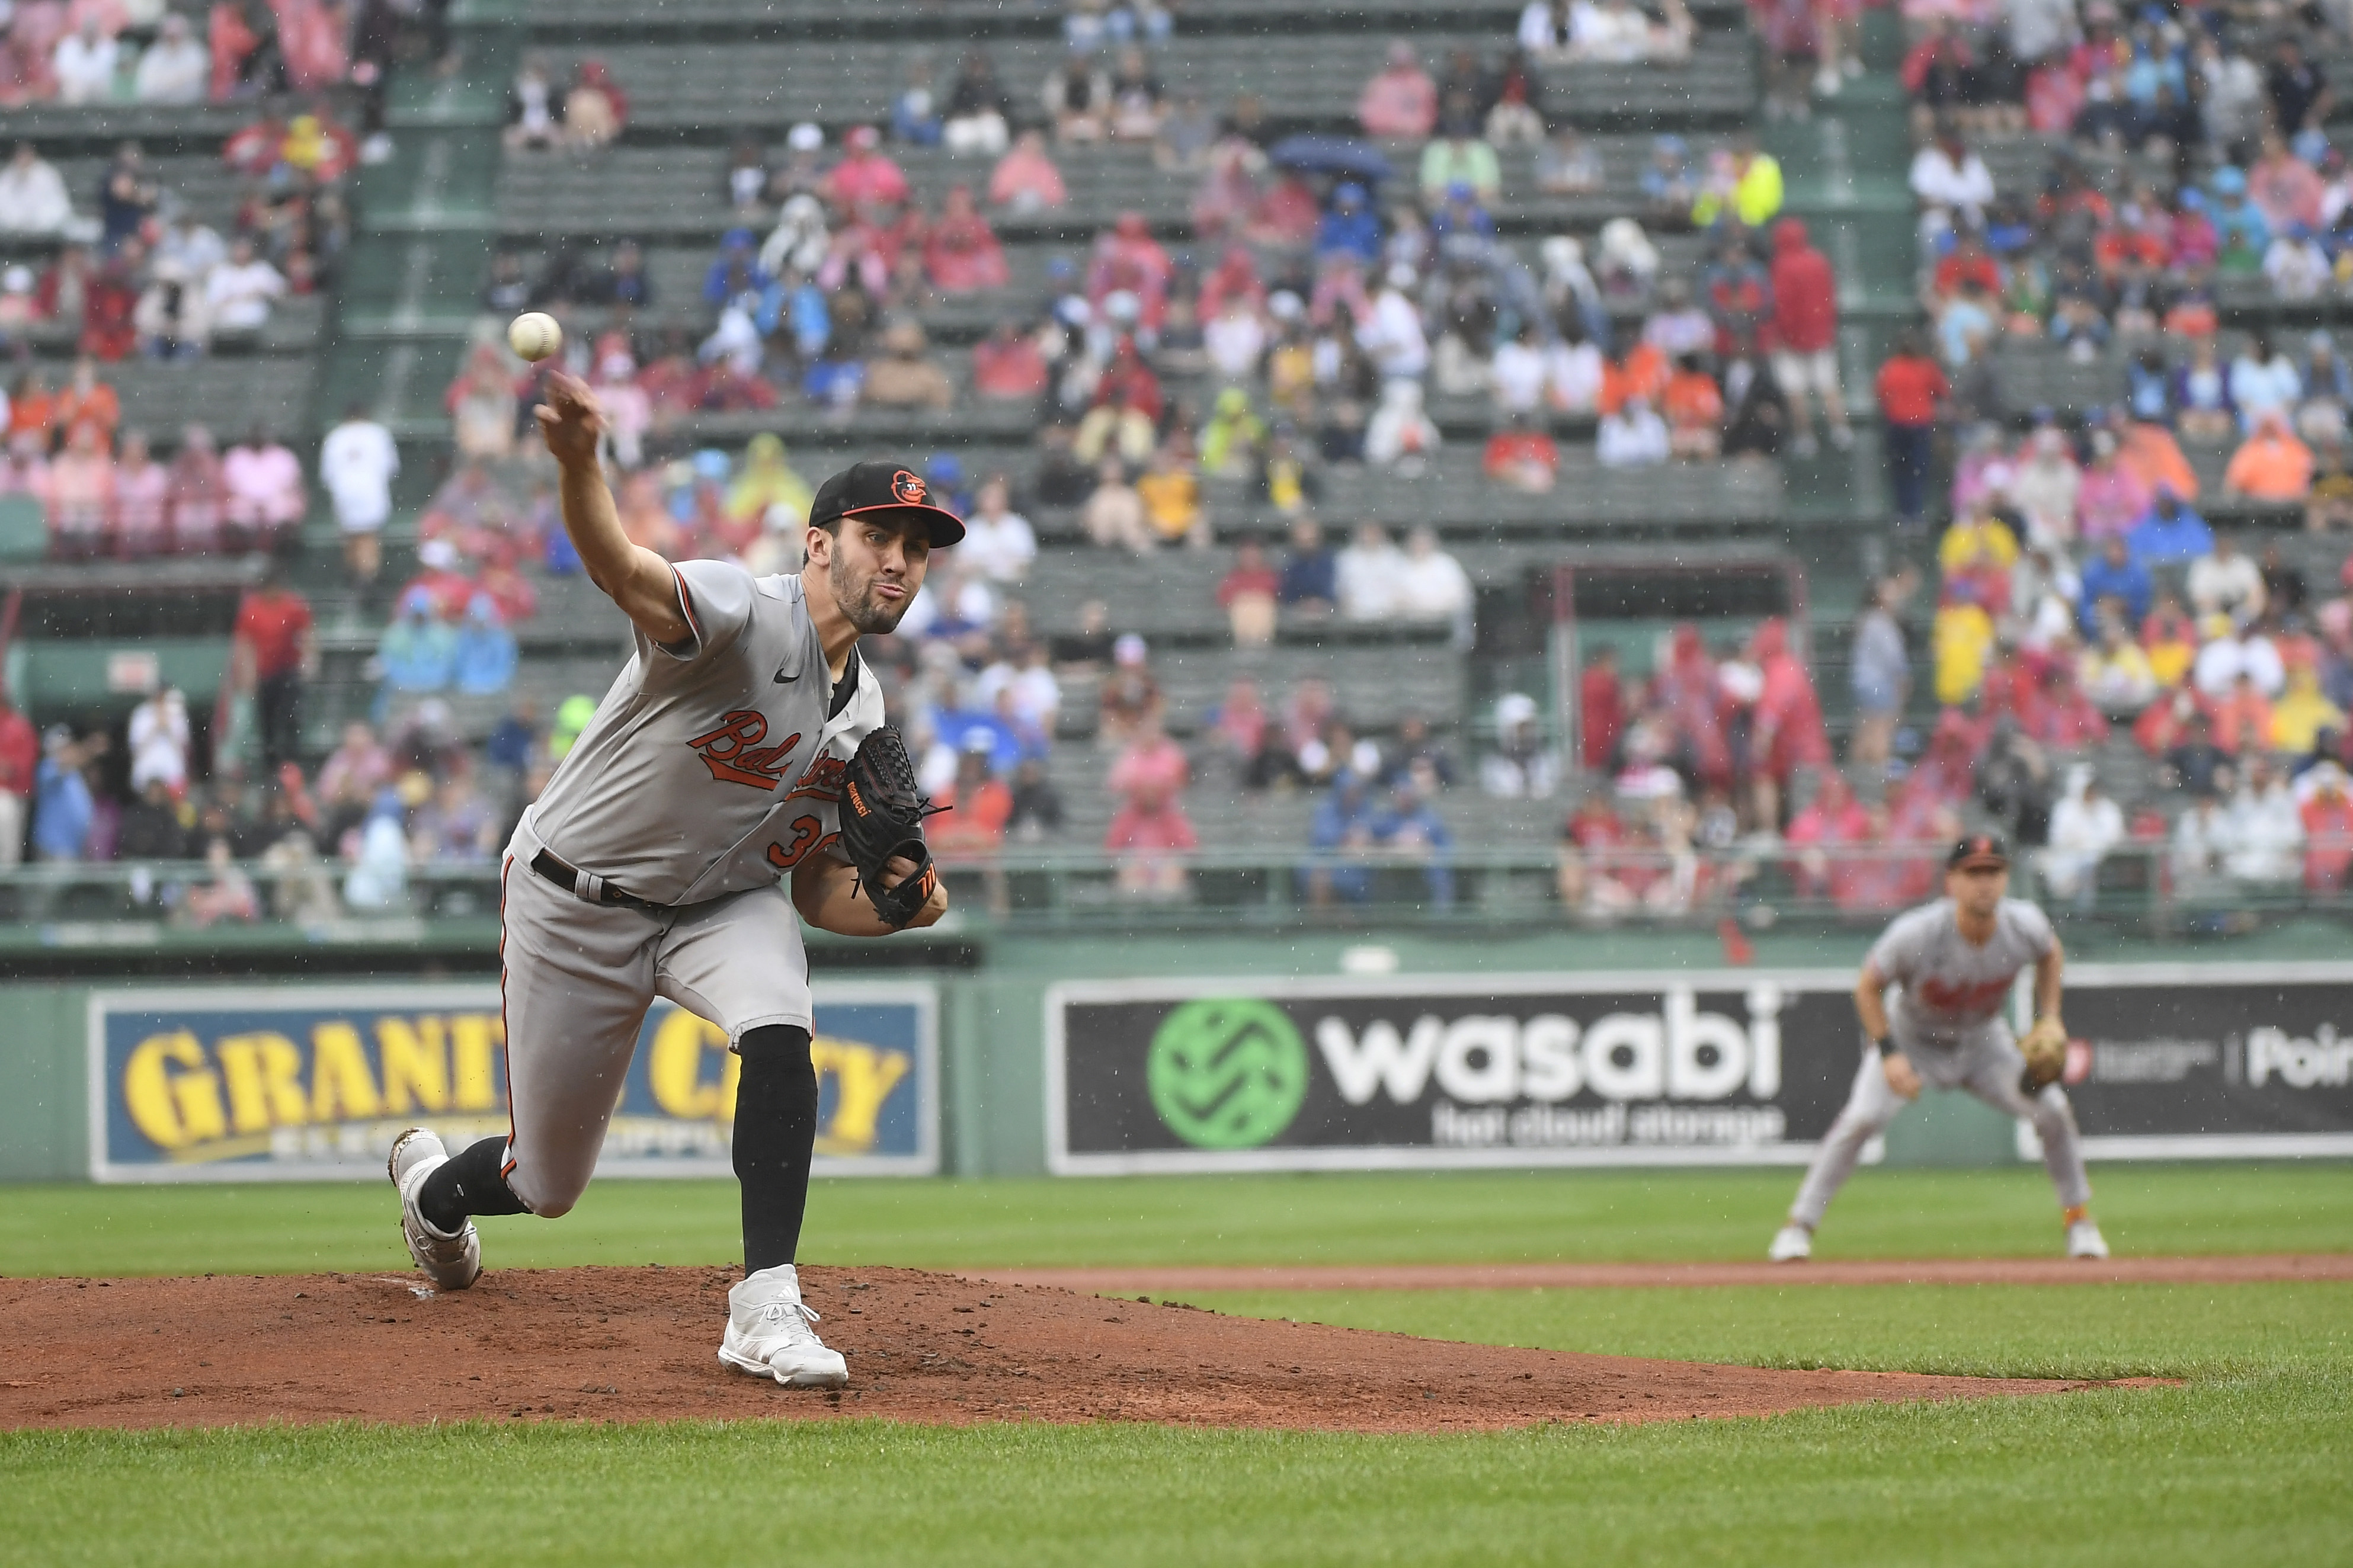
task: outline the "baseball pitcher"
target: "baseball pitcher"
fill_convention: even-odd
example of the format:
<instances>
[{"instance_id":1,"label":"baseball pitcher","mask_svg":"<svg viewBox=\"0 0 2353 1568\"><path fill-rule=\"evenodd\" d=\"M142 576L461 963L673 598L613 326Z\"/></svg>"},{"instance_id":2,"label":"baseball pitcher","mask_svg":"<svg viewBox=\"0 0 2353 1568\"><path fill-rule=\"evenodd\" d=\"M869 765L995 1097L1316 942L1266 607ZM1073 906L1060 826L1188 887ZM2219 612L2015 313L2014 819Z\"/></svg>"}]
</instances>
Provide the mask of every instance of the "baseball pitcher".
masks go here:
<instances>
[{"instance_id":1,"label":"baseball pitcher","mask_svg":"<svg viewBox=\"0 0 2353 1568\"><path fill-rule=\"evenodd\" d=\"M588 576L634 623L636 650L512 837L501 864L501 966L511 1131L450 1154L428 1130L403 1132L388 1160L409 1253L439 1289L465 1289L480 1271L475 1215L565 1215L589 1182L648 1005L663 995L724 1029L741 1062L732 1159L741 1184L745 1278L732 1289L721 1361L791 1386L841 1386L847 1363L818 1338L793 1267L807 1190L819 1096L810 1054L813 1007L800 921L845 936L875 937L938 921L947 903L923 842L912 767L856 647L861 635L892 633L923 582L930 552L959 542L965 531L909 466L865 461L831 477L814 498L800 574L758 578L725 562L670 563L627 540L596 459L605 416L584 383L557 373L535 417L559 467L562 517Z\"/></svg>"},{"instance_id":2,"label":"baseball pitcher","mask_svg":"<svg viewBox=\"0 0 2353 1568\"><path fill-rule=\"evenodd\" d=\"M2088 1209L2090 1192L2075 1117L2057 1080L2063 1067L2067 1037L2060 1016L2063 953L2046 916L2030 902L2008 899L2009 862L2005 843L1996 835L1975 835L1959 840L1948 855L1945 899L1899 916L1873 946L1862 967L1853 997L1867 1045L1848 1101L1826 1136L1768 1256L1777 1262L1804 1259L1827 1207L1856 1166L1865 1142L1882 1131L1926 1083L1965 1089L2010 1116L2032 1121L2063 1210L2067 1254L2073 1258L2105 1258L2109 1250ZM2000 1016L2020 971L2033 967L2036 1022L2021 1042Z\"/></svg>"}]
</instances>

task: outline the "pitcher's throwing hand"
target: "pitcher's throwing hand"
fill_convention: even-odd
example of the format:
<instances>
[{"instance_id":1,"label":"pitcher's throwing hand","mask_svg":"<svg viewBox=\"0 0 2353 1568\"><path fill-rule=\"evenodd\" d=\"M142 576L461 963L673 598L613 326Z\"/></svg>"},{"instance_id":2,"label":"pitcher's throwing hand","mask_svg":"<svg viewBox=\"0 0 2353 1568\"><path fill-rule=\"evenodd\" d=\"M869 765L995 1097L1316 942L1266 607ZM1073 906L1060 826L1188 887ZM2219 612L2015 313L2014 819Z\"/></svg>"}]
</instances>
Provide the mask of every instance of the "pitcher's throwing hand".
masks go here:
<instances>
[{"instance_id":1,"label":"pitcher's throwing hand","mask_svg":"<svg viewBox=\"0 0 2353 1568\"><path fill-rule=\"evenodd\" d=\"M546 379L546 400L533 410L547 447L561 464L593 464L607 424L602 405L584 381L565 372L552 371Z\"/></svg>"}]
</instances>

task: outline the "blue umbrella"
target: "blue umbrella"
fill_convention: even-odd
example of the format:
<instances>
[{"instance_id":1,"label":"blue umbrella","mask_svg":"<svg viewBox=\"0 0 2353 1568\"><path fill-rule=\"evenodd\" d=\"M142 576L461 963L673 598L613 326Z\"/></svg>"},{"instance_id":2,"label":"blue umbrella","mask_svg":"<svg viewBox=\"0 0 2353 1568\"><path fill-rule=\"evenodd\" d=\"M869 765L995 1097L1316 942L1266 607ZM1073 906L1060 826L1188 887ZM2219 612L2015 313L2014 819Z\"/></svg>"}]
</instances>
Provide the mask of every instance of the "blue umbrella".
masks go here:
<instances>
[{"instance_id":1,"label":"blue umbrella","mask_svg":"<svg viewBox=\"0 0 2353 1568\"><path fill-rule=\"evenodd\" d=\"M1305 172L1345 175L1374 183L1390 178L1395 171L1386 155L1375 145L1355 138L1325 134L1305 133L1292 135L1275 144L1269 156L1276 165Z\"/></svg>"}]
</instances>

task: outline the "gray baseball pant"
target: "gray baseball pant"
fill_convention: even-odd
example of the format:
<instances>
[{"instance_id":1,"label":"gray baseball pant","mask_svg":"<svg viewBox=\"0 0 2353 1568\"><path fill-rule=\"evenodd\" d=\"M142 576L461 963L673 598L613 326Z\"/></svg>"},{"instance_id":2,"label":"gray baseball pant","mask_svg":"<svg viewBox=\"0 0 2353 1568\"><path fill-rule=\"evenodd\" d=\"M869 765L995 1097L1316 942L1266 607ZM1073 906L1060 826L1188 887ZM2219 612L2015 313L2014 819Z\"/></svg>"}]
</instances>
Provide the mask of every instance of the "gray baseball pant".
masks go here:
<instances>
[{"instance_id":1,"label":"gray baseball pant","mask_svg":"<svg viewBox=\"0 0 2353 1568\"><path fill-rule=\"evenodd\" d=\"M538 847L521 831L502 873L502 988L512 1129L503 1173L512 1192L536 1215L552 1218L570 1210L588 1184L623 1086L645 1014L659 994L725 1028L732 1045L751 1029L771 1024L811 1027L797 915L781 885L712 899L657 918L630 908L586 904L532 872L527 858Z\"/></svg>"},{"instance_id":2,"label":"gray baseball pant","mask_svg":"<svg viewBox=\"0 0 2353 1568\"><path fill-rule=\"evenodd\" d=\"M2007 1115L2030 1121L2041 1140L2044 1162L2063 1210L2089 1204L2090 1188L2074 1115L2063 1089L2054 1082L2031 1100L2019 1089L2025 1061L2007 1024L1993 1019L1949 1047L1908 1045L1899 1036L1896 1042L1928 1087L1965 1089ZM1888 1086L1878 1053L1866 1044L1849 1100L1823 1139L1788 1215L1792 1221L1811 1228L1819 1226L1830 1204L1856 1168L1866 1142L1884 1131L1907 1103Z\"/></svg>"}]
</instances>

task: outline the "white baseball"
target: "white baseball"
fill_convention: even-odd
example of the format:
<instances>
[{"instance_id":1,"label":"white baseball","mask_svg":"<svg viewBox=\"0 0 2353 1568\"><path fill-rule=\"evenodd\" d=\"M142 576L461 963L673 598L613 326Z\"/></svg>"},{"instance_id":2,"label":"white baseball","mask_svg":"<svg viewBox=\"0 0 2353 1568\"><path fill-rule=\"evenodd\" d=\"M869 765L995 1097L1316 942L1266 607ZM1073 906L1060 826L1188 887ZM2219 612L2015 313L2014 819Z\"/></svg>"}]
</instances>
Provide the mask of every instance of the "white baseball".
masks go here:
<instances>
[{"instance_id":1,"label":"white baseball","mask_svg":"<svg viewBox=\"0 0 2353 1568\"><path fill-rule=\"evenodd\" d=\"M510 325L508 338L511 346L516 353L526 361L536 362L549 358L560 350L563 339L561 326L553 317L543 312L533 311L517 316Z\"/></svg>"}]
</instances>

